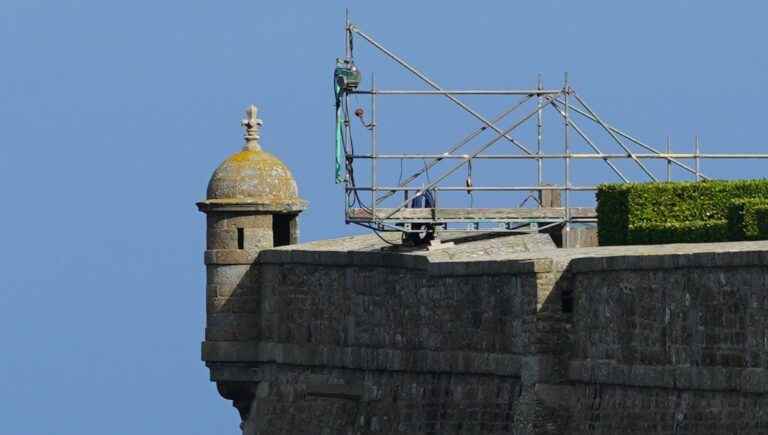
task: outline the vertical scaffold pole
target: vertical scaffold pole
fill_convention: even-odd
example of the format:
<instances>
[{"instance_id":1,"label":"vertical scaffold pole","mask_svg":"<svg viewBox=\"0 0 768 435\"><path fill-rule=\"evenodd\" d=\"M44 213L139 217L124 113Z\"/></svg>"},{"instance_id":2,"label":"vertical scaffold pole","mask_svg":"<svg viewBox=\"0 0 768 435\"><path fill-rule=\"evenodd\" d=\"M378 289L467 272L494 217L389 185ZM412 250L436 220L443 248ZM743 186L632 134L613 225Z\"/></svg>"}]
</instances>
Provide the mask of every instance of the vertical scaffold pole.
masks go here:
<instances>
[{"instance_id":1,"label":"vertical scaffold pole","mask_svg":"<svg viewBox=\"0 0 768 435\"><path fill-rule=\"evenodd\" d=\"M538 109L537 118L537 153L539 157L537 161L537 183L540 187L543 183L543 159L540 157L542 153L543 135L543 127L542 104L542 96L540 93L537 97L537 105ZM539 91L543 90L542 74L538 74L538 83L537 88Z\"/></svg>"},{"instance_id":2,"label":"vertical scaffold pole","mask_svg":"<svg viewBox=\"0 0 768 435\"><path fill-rule=\"evenodd\" d=\"M347 59L351 58L351 35L350 24L349 9L346 9L345 14L345 33L344 31L345 37L345 55Z\"/></svg>"},{"instance_id":3,"label":"vertical scaffold pole","mask_svg":"<svg viewBox=\"0 0 768 435\"><path fill-rule=\"evenodd\" d=\"M371 146L372 150L371 153L372 157L371 162L372 162L371 175L371 199L372 203L371 205L373 217L375 221L376 217L377 187L377 175L376 171L377 167L377 139L376 96L375 74L371 74L371 124L370 128L371 134Z\"/></svg>"},{"instance_id":4,"label":"vertical scaffold pole","mask_svg":"<svg viewBox=\"0 0 768 435\"><path fill-rule=\"evenodd\" d=\"M565 178L564 182L565 186L564 196L565 218L566 219L564 231L562 238L563 240L562 244L564 248L569 248L570 223L571 218L570 213L570 203L569 196L571 184L571 164L569 140L569 126L570 122L569 117L569 111L568 96L570 92L568 74L566 71L564 78L564 99L565 103L564 118L564 139L565 161Z\"/></svg>"},{"instance_id":5,"label":"vertical scaffold pole","mask_svg":"<svg viewBox=\"0 0 768 435\"><path fill-rule=\"evenodd\" d=\"M701 167L700 146L699 137L697 134L695 137L695 171L696 181L701 181Z\"/></svg>"},{"instance_id":6,"label":"vertical scaffold pole","mask_svg":"<svg viewBox=\"0 0 768 435\"><path fill-rule=\"evenodd\" d=\"M666 138L666 150L668 157L666 162L667 162L666 174L667 176L667 182L671 182L671 167L672 163L670 159L669 158L669 154L671 154L671 147L670 138L668 135Z\"/></svg>"}]
</instances>

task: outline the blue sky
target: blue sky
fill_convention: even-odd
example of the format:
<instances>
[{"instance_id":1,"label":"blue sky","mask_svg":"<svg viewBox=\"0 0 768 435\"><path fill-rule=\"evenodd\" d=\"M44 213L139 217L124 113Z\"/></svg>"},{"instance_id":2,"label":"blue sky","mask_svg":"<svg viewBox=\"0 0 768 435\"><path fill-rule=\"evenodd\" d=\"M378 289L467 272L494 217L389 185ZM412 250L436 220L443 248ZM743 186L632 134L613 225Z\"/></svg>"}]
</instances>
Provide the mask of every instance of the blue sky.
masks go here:
<instances>
[{"instance_id":1,"label":"blue sky","mask_svg":"<svg viewBox=\"0 0 768 435\"><path fill-rule=\"evenodd\" d=\"M331 76L335 58L342 54L344 7L350 7L353 21L448 88L519 88L533 85L539 72L548 85L559 87L567 70L572 84L606 120L658 145L669 134L676 149L690 150L694 134L700 135L705 152L768 152L764 121L768 87L765 19L768 9L764 2L709 2L678 1L612 2L277 2L5 0L0 5L0 192L3 203L0 287L0 339L4 343L0 367L0 434L190 434L237 433L237 413L218 394L198 356L204 321L204 220L193 204L203 198L208 177L219 162L242 145L241 111L251 102L261 107L263 147L281 157L294 172L302 196L311 203L300 224L303 240L327 238L359 231L344 225L339 187L333 183L332 149L333 123ZM447 102L399 104L390 99L380 106L381 147L443 147L478 125ZM367 79L373 70L380 87L416 89L422 86L360 42L357 60ZM705 164L706 173L722 178L759 177L765 173L760 163ZM577 181L612 180L609 174L575 168ZM530 179L531 169L489 168L488 172ZM468 99L488 116L501 105ZM547 169L548 181L557 182L559 170ZM556 132L544 141L555 146Z\"/></svg>"}]
</instances>

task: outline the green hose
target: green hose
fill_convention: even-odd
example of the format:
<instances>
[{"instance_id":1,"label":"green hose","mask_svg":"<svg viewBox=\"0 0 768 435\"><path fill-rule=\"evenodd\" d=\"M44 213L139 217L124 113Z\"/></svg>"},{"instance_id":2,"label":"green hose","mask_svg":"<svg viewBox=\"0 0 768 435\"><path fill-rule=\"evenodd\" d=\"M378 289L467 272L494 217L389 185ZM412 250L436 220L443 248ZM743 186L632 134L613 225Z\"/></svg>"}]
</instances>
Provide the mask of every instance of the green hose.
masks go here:
<instances>
[{"instance_id":1,"label":"green hose","mask_svg":"<svg viewBox=\"0 0 768 435\"><path fill-rule=\"evenodd\" d=\"M334 81L336 100L336 133L335 156L335 179L336 183L342 183L345 179L343 170L344 164L344 148L343 125L343 117L341 99L341 89L336 81Z\"/></svg>"}]
</instances>

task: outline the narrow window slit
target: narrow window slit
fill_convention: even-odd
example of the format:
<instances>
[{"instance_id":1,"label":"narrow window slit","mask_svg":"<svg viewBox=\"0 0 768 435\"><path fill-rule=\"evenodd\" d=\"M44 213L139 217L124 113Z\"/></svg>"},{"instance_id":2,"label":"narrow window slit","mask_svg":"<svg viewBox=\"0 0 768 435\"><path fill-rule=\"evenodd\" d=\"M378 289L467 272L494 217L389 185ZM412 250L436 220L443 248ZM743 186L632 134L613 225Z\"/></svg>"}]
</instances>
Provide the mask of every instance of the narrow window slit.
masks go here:
<instances>
[{"instance_id":1,"label":"narrow window slit","mask_svg":"<svg viewBox=\"0 0 768 435\"><path fill-rule=\"evenodd\" d=\"M244 249L244 228L237 228L237 246L240 250Z\"/></svg>"}]
</instances>

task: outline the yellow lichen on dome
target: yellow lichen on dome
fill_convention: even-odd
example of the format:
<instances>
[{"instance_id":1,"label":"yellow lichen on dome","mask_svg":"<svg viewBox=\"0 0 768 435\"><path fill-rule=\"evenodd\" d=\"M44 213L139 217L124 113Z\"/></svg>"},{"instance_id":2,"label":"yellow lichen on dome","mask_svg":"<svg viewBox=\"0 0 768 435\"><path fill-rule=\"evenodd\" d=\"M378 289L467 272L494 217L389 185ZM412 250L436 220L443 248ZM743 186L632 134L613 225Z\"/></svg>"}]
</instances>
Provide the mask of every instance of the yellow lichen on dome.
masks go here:
<instances>
[{"instance_id":1,"label":"yellow lichen on dome","mask_svg":"<svg viewBox=\"0 0 768 435\"><path fill-rule=\"evenodd\" d=\"M256 153L255 152L250 150L242 150L242 151L235 154L231 156L227 159L227 161L234 162L243 162L248 161L257 156L252 155Z\"/></svg>"},{"instance_id":2,"label":"yellow lichen on dome","mask_svg":"<svg viewBox=\"0 0 768 435\"><path fill-rule=\"evenodd\" d=\"M243 150L229 157L217 168L212 176L208 186L207 200L226 200L238 202L269 204L285 204L299 202L297 187L292 175L286 166L275 156L262 150Z\"/></svg>"}]
</instances>

